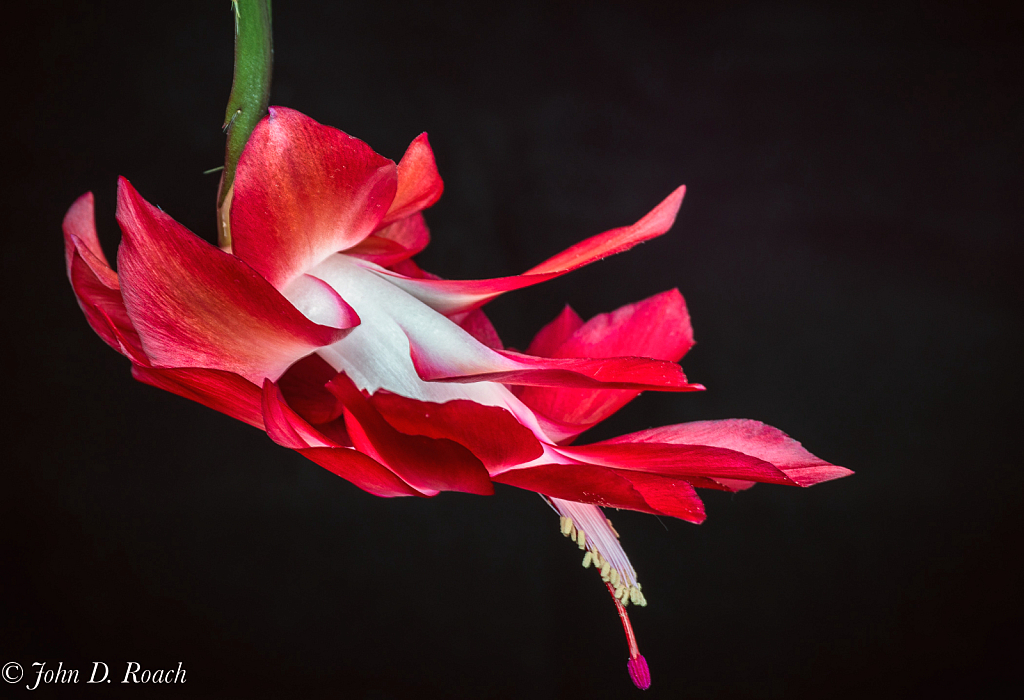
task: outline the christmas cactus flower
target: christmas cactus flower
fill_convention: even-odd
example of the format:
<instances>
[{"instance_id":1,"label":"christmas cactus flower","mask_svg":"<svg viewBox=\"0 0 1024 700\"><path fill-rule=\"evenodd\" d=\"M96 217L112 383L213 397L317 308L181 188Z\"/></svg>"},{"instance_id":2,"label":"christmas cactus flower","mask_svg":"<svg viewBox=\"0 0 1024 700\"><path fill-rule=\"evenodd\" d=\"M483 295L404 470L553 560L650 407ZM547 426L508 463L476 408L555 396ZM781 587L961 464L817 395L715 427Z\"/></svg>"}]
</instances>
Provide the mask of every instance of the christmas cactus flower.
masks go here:
<instances>
[{"instance_id":1,"label":"christmas cactus flower","mask_svg":"<svg viewBox=\"0 0 1024 700\"><path fill-rule=\"evenodd\" d=\"M805 487L851 473L815 457L781 431L752 420L703 421L651 429L592 444L576 445L574 439L646 390L689 392L704 388L688 381L677 363L694 343L689 316L681 293L672 290L585 321L569 308L541 329L525 353L506 349L480 307L503 293L540 283L667 232L685 194L681 186L637 223L591 237L518 276L472 281L443 280L422 270L411 260L430 240L421 211L439 199L443 187L426 134L415 139L397 165L354 138L290 109L273 108L254 130L238 162L224 224L230 229L230 249L209 245L142 198L124 178L118 184L117 220L123 233L115 273L103 255L94 226L92 194L75 201L64 221L68 277L89 323L101 338L131 361L135 378L201 403L266 431L270 437L374 495L430 497L444 490L490 495L496 482L536 491L560 514L561 533L573 539L608 587L623 621L630 647L629 674L640 688L651 682L630 627L626 605L647 605L639 579L602 507L624 508L701 523L706 516L696 488L737 491L759 482Z\"/></svg>"}]
</instances>

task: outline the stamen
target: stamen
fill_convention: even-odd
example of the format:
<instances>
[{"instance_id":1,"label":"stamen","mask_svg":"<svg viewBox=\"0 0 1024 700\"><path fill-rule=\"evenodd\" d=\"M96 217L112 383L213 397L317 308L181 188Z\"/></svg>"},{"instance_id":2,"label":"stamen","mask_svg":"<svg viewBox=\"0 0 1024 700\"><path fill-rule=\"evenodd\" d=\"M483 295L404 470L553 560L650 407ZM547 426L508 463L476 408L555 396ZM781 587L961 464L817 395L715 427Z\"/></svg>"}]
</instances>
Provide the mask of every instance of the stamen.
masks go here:
<instances>
[{"instance_id":1,"label":"stamen","mask_svg":"<svg viewBox=\"0 0 1024 700\"><path fill-rule=\"evenodd\" d=\"M577 543L580 549L584 549L586 541L586 535L584 531L580 530L577 539Z\"/></svg>"},{"instance_id":2,"label":"stamen","mask_svg":"<svg viewBox=\"0 0 1024 700\"><path fill-rule=\"evenodd\" d=\"M589 568L591 564L593 557L593 552L587 551L584 556L582 564L583 568Z\"/></svg>"},{"instance_id":3,"label":"stamen","mask_svg":"<svg viewBox=\"0 0 1024 700\"><path fill-rule=\"evenodd\" d=\"M629 649L630 658L627 662L627 670L635 686L644 690L650 687L651 681L649 670L646 661L639 651L634 633L625 607L619 599L615 597L615 592L612 586L606 582L606 587L611 594L624 629Z\"/></svg>"},{"instance_id":4,"label":"stamen","mask_svg":"<svg viewBox=\"0 0 1024 700\"><path fill-rule=\"evenodd\" d=\"M560 529L563 536L568 536L573 528L572 518L565 516L560 516Z\"/></svg>"}]
</instances>

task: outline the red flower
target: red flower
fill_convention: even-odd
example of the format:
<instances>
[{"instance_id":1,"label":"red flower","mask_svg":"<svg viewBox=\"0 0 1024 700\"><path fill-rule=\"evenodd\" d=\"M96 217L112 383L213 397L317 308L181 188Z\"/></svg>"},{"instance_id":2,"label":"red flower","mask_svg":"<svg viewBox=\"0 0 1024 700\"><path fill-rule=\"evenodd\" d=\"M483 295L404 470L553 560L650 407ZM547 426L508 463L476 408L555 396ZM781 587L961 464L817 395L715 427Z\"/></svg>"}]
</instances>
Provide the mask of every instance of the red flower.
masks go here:
<instances>
[{"instance_id":1,"label":"red flower","mask_svg":"<svg viewBox=\"0 0 1024 700\"><path fill-rule=\"evenodd\" d=\"M200 239L143 199L124 178L119 181L117 218L123 233L116 274L105 260L95 232L91 193L74 202L64 221L68 276L90 325L109 344L131 360L135 378L207 405L266 431L270 437L377 496L432 496L443 490L490 495L494 481L540 492L561 516L562 531L585 549L584 566L595 565L615 598L631 641L630 675L644 688L650 681L630 631L624 605L647 604L634 571L600 505L703 521L706 513L694 487L736 491L760 482L807 486L851 473L815 457L781 431L751 420L708 421L656 428L589 445L571 445L577 435L614 413L643 390L694 391L677 363L694 343L684 298L675 289L583 322L569 307L539 332L525 354L506 350L480 307L500 294L548 280L667 232L685 194L681 186L636 224L591 237L519 276L477 281L443 281L419 269L410 259L427 245L430 237L420 211L438 200L443 187L425 134L415 139L397 166L360 141L291 110L274 107L253 133L239 162L230 209L231 250L221 250Z\"/></svg>"}]
</instances>

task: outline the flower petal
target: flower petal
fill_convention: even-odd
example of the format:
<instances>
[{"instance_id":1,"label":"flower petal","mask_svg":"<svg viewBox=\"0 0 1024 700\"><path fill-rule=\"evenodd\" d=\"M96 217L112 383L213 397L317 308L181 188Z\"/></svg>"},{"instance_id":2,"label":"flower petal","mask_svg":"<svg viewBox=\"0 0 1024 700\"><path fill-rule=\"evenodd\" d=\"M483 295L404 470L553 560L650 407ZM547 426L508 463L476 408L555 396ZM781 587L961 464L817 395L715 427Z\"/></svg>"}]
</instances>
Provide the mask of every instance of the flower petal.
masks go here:
<instances>
[{"instance_id":1,"label":"flower petal","mask_svg":"<svg viewBox=\"0 0 1024 700\"><path fill-rule=\"evenodd\" d=\"M408 435L419 435L452 440L466 447L478 457L489 470L529 462L543 455L543 448L537 438L508 411L498 407L486 406L467 400L454 400L443 403L424 402L387 392L378 392L371 397L370 402L392 427Z\"/></svg>"},{"instance_id":2,"label":"flower petal","mask_svg":"<svg viewBox=\"0 0 1024 700\"><path fill-rule=\"evenodd\" d=\"M508 470L492 477L494 481L534 491L551 497L595 505L628 509L659 515L666 515L697 523L706 519L702 502L691 485L683 480L628 472L590 464L542 464L532 467Z\"/></svg>"},{"instance_id":3,"label":"flower petal","mask_svg":"<svg viewBox=\"0 0 1024 700\"><path fill-rule=\"evenodd\" d=\"M392 223L375 232L351 248L346 250L345 254L371 262L384 267L390 267L404 261L425 249L430 240L430 234L422 215L417 213Z\"/></svg>"},{"instance_id":4,"label":"flower petal","mask_svg":"<svg viewBox=\"0 0 1024 700\"><path fill-rule=\"evenodd\" d=\"M424 381L467 383L486 381L514 385L534 386L668 391L675 392L704 390L701 385L688 383L679 365L669 362L637 357L595 358L543 358L507 351L489 350L482 345L472 353L446 353L424 334L410 335L411 355L417 372Z\"/></svg>"},{"instance_id":5,"label":"flower petal","mask_svg":"<svg viewBox=\"0 0 1024 700\"><path fill-rule=\"evenodd\" d=\"M163 212L147 203L123 177L119 183L117 218L124 234L118 258L125 305L146 353L155 366L167 367L200 367L235 372L255 383L269 377L275 380L291 364L317 348L339 341L349 330L313 324L264 279L241 260L199 239Z\"/></svg>"},{"instance_id":6,"label":"flower petal","mask_svg":"<svg viewBox=\"0 0 1024 700\"><path fill-rule=\"evenodd\" d=\"M574 333L581 327L584 323L577 313L567 304L559 315L552 321L543 327L536 335L527 350L527 354L544 357L554 357L559 347Z\"/></svg>"},{"instance_id":7,"label":"flower petal","mask_svg":"<svg viewBox=\"0 0 1024 700\"><path fill-rule=\"evenodd\" d=\"M611 313L599 315L570 331L579 319L568 307L557 319L542 330L531 345L531 349L539 348L542 352L534 353L556 358L593 358L639 356L674 362L678 362L693 345L693 335L689 316L682 295L674 289L633 304L624 306ZM559 422L578 425L581 432L610 416L640 393L635 391L561 389L526 387L518 393L519 398L530 407Z\"/></svg>"},{"instance_id":8,"label":"flower petal","mask_svg":"<svg viewBox=\"0 0 1024 700\"><path fill-rule=\"evenodd\" d=\"M94 206L92 193L87 193L76 200L67 213L63 223L67 274L80 307L93 330L109 345L119 352L131 357L131 348L138 345L137 336L125 309L116 272L111 269L99 243L94 224ZM127 344L121 342L122 337L129 339Z\"/></svg>"},{"instance_id":9,"label":"flower petal","mask_svg":"<svg viewBox=\"0 0 1024 700\"><path fill-rule=\"evenodd\" d=\"M451 440L404 434L390 425L362 394L345 374L338 374L326 387L344 403L345 424L356 448L386 466L404 481L422 493L431 495L443 490L489 495L493 494L493 485L483 464L468 449Z\"/></svg>"},{"instance_id":10,"label":"flower petal","mask_svg":"<svg viewBox=\"0 0 1024 700\"><path fill-rule=\"evenodd\" d=\"M740 419L730 419L717 421L702 421L665 426L622 436L590 446L633 445L644 443L656 443L680 445L703 445L731 450L772 464L799 486L809 486L853 474L851 470L828 463L810 453L798 442L779 430L754 420ZM746 488L743 484L731 484L728 480L715 480L739 488ZM751 476L739 476L740 479L762 481Z\"/></svg>"},{"instance_id":11,"label":"flower petal","mask_svg":"<svg viewBox=\"0 0 1024 700\"><path fill-rule=\"evenodd\" d=\"M397 166L397 191L382 224L389 224L416 213L434 204L443 193L443 183L438 172L434 156L426 133L422 133L413 140Z\"/></svg>"},{"instance_id":12,"label":"flower petal","mask_svg":"<svg viewBox=\"0 0 1024 700\"><path fill-rule=\"evenodd\" d=\"M398 176L393 162L377 154L363 142L336 129L324 126L295 110L271 106L269 115L253 131L238 164L231 210L232 251L279 289L330 255L356 245L377 228L395 197Z\"/></svg>"},{"instance_id":13,"label":"flower petal","mask_svg":"<svg viewBox=\"0 0 1024 700\"><path fill-rule=\"evenodd\" d=\"M686 188L681 186L637 223L631 226L611 230L582 241L519 276L480 280L435 280L410 278L393 271L372 268L379 274L388 276L393 283L441 313L448 315L477 308L505 292L523 288L557 277L610 255L622 252L640 243L663 234L673 225Z\"/></svg>"},{"instance_id":14,"label":"flower petal","mask_svg":"<svg viewBox=\"0 0 1024 700\"><path fill-rule=\"evenodd\" d=\"M199 403L260 429L265 429L259 388L237 374L219 370L183 368L158 369L133 364L132 374L139 381Z\"/></svg>"},{"instance_id":15,"label":"flower petal","mask_svg":"<svg viewBox=\"0 0 1024 700\"><path fill-rule=\"evenodd\" d=\"M317 354L312 354L292 365L280 378L276 383L282 393L287 404L305 420L314 425L327 423L335 420L342 415L342 403L324 387L338 372Z\"/></svg>"},{"instance_id":16,"label":"flower petal","mask_svg":"<svg viewBox=\"0 0 1024 700\"><path fill-rule=\"evenodd\" d=\"M422 496L420 492L408 485L388 469L371 458L352 448L337 445L331 439L308 424L285 402L283 395L275 384L266 380L262 392L262 407L266 422L268 435L277 443L295 450L312 461L347 480L369 493L384 497L411 496Z\"/></svg>"}]
</instances>

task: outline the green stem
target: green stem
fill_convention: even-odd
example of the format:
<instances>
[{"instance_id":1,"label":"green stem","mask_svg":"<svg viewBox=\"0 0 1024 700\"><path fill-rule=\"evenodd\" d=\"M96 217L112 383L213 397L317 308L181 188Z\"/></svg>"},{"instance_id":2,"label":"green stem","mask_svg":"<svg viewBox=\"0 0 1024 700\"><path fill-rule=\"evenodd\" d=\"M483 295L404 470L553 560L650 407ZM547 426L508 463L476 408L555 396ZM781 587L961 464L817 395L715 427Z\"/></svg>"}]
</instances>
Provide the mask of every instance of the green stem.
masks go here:
<instances>
[{"instance_id":1,"label":"green stem","mask_svg":"<svg viewBox=\"0 0 1024 700\"><path fill-rule=\"evenodd\" d=\"M235 56L233 81L226 112L224 125L227 135L225 166L218 193L219 231L219 244L225 248L230 247L231 241L229 221L229 212L237 163L248 139L256 125L267 113L271 81L273 57L271 14L271 0L232 0L232 9L235 15Z\"/></svg>"}]
</instances>

